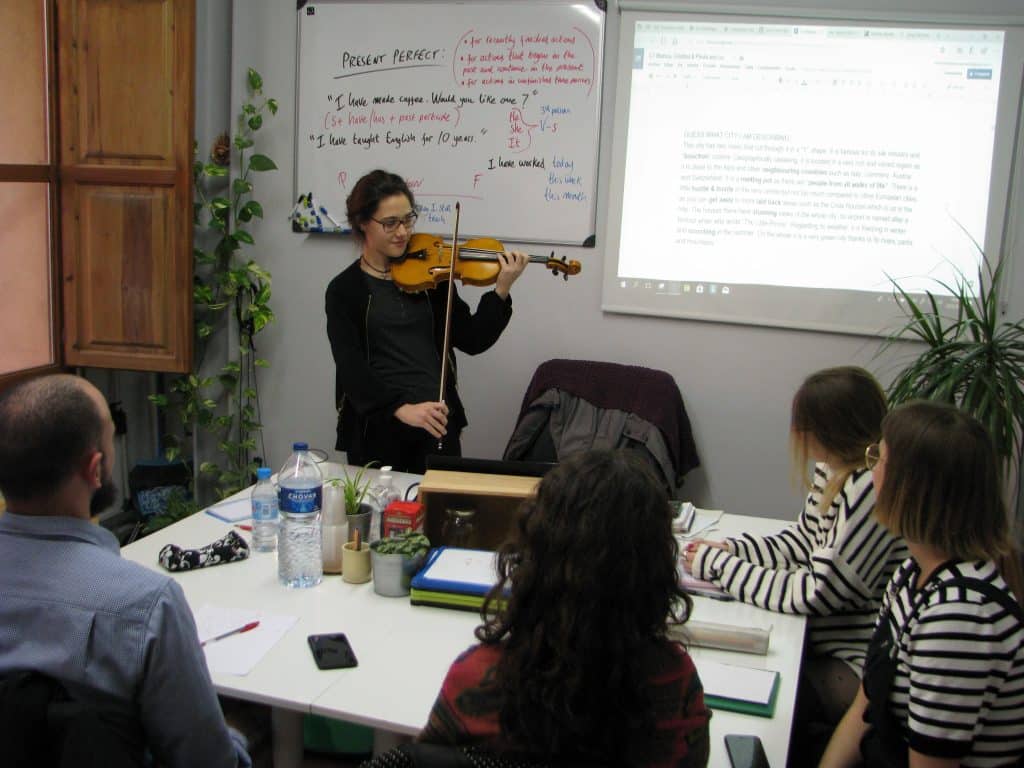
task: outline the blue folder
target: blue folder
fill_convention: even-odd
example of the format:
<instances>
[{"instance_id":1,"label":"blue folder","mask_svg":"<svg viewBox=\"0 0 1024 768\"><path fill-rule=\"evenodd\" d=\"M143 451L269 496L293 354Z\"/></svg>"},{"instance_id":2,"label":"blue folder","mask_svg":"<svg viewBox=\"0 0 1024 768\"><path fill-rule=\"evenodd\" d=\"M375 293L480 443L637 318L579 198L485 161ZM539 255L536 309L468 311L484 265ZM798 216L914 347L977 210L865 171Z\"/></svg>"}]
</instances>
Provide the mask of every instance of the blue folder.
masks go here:
<instances>
[{"instance_id":1,"label":"blue folder","mask_svg":"<svg viewBox=\"0 0 1024 768\"><path fill-rule=\"evenodd\" d=\"M494 559L494 552L482 550L473 550L448 547L440 547L431 551L424 566L411 582L410 599L413 605L430 605L468 610L478 610L483 603L485 596L497 581L497 572L493 573L490 578L480 579L479 567L481 558ZM463 565L466 571L466 579L451 578ZM437 575L443 569L444 573Z\"/></svg>"}]
</instances>

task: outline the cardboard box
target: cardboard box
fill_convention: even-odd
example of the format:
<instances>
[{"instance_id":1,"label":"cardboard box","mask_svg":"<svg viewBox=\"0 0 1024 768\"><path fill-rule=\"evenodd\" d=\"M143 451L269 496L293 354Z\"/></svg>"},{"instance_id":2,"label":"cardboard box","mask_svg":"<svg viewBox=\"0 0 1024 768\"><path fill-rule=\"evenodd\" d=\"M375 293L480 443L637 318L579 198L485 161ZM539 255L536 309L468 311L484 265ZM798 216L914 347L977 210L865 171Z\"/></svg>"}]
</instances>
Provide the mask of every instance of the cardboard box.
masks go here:
<instances>
[{"instance_id":1,"label":"cardboard box","mask_svg":"<svg viewBox=\"0 0 1024 768\"><path fill-rule=\"evenodd\" d=\"M424 508L421 503L396 500L389 503L383 513L383 534L385 538L401 533L423 529Z\"/></svg>"}]
</instances>

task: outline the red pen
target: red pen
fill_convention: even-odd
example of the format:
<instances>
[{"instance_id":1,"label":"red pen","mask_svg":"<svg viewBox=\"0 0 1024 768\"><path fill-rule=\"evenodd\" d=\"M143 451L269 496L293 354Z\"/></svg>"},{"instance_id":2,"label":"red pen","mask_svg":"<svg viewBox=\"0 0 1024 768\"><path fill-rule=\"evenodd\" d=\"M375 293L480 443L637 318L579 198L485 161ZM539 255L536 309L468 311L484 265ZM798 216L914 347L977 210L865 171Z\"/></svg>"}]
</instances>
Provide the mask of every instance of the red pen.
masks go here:
<instances>
[{"instance_id":1,"label":"red pen","mask_svg":"<svg viewBox=\"0 0 1024 768\"><path fill-rule=\"evenodd\" d=\"M237 524L233 527L246 531L251 532L253 529L251 525L245 524Z\"/></svg>"},{"instance_id":2,"label":"red pen","mask_svg":"<svg viewBox=\"0 0 1024 768\"><path fill-rule=\"evenodd\" d=\"M206 644L221 640L231 636L249 631L259 626L260 621L253 621L241 627L233 629L222 634L209 639L201 643L201 647L205 646Z\"/></svg>"}]
</instances>

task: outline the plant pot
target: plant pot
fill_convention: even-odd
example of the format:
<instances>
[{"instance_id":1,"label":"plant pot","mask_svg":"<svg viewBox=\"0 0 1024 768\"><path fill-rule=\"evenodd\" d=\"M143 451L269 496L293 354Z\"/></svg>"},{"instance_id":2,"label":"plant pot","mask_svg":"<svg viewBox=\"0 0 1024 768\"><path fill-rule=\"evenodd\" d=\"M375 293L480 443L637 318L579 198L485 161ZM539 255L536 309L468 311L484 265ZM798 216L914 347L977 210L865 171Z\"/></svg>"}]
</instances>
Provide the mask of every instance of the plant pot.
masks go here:
<instances>
[{"instance_id":1,"label":"plant pot","mask_svg":"<svg viewBox=\"0 0 1024 768\"><path fill-rule=\"evenodd\" d=\"M368 543L370 538L370 531L373 512L373 508L368 504L363 503L359 505L360 512L356 514L349 514L345 516L348 524L348 540L352 540L354 536L354 531L358 530L360 535L360 541Z\"/></svg>"},{"instance_id":2,"label":"plant pot","mask_svg":"<svg viewBox=\"0 0 1024 768\"><path fill-rule=\"evenodd\" d=\"M374 586L374 590L378 595L393 597L409 596L411 580L422 566L425 559L426 553L413 556L401 554L380 554L371 548L371 556Z\"/></svg>"},{"instance_id":3,"label":"plant pot","mask_svg":"<svg viewBox=\"0 0 1024 768\"><path fill-rule=\"evenodd\" d=\"M343 580L350 583L365 583L371 579L371 562L369 545L362 541L357 551L354 540L343 544L342 553L343 564L342 575Z\"/></svg>"}]
</instances>

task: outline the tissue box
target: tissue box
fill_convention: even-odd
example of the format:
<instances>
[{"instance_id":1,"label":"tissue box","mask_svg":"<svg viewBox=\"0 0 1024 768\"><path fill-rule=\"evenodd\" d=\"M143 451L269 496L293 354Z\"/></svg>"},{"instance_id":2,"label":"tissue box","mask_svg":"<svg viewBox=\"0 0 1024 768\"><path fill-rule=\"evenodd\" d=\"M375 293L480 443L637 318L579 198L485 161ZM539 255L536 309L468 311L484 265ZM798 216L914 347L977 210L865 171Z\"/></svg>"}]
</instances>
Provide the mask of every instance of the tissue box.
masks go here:
<instances>
[{"instance_id":1,"label":"tissue box","mask_svg":"<svg viewBox=\"0 0 1024 768\"><path fill-rule=\"evenodd\" d=\"M408 531L420 530L423 524L424 508L420 502L404 501L396 500L389 503L383 513L383 537L388 537Z\"/></svg>"}]
</instances>

